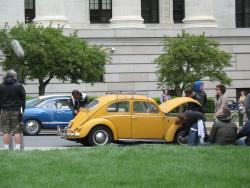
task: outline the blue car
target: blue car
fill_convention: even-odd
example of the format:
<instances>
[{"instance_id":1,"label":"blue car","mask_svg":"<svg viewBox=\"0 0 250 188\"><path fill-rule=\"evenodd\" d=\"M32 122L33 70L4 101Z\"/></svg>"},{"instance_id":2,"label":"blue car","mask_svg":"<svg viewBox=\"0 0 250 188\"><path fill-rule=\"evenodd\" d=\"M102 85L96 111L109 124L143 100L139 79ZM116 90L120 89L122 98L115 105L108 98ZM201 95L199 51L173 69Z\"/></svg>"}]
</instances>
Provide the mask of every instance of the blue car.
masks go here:
<instances>
[{"instance_id":1,"label":"blue car","mask_svg":"<svg viewBox=\"0 0 250 188\"><path fill-rule=\"evenodd\" d=\"M27 135L38 135L42 128L43 129L56 129L58 125L59 126L63 128L68 125L69 121L73 120L73 112L71 108L70 107L70 96L43 96L28 101L26 102L26 106L23 117L24 129L24 133Z\"/></svg>"}]
</instances>

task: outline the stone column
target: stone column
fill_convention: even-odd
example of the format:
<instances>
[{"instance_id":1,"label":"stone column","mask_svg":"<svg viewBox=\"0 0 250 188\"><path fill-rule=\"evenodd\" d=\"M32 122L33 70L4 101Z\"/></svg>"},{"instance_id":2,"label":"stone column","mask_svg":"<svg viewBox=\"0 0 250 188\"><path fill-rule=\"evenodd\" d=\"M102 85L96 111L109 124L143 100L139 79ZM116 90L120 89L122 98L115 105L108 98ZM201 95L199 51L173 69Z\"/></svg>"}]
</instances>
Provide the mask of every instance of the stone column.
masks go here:
<instances>
[{"instance_id":1,"label":"stone column","mask_svg":"<svg viewBox=\"0 0 250 188\"><path fill-rule=\"evenodd\" d=\"M160 23L166 24L167 23L174 23L173 18L173 0L160 0L159 3L160 20Z\"/></svg>"},{"instance_id":2,"label":"stone column","mask_svg":"<svg viewBox=\"0 0 250 188\"><path fill-rule=\"evenodd\" d=\"M90 23L89 6L89 0L66 0L65 3L66 11L66 15L69 21L69 24L72 29L81 29L86 28L88 27Z\"/></svg>"},{"instance_id":3,"label":"stone column","mask_svg":"<svg viewBox=\"0 0 250 188\"><path fill-rule=\"evenodd\" d=\"M111 28L145 28L144 21L142 17L141 16L141 0L113 0L112 3L112 18L110 21L111 24L110 25Z\"/></svg>"},{"instance_id":4,"label":"stone column","mask_svg":"<svg viewBox=\"0 0 250 188\"><path fill-rule=\"evenodd\" d=\"M185 29L186 28L208 27L211 28L217 27L216 20L214 16L213 9L213 0L185 0L185 18L183 21Z\"/></svg>"},{"instance_id":5,"label":"stone column","mask_svg":"<svg viewBox=\"0 0 250 188\"><path fill-rule=\"evenodd\" d=\"M48 26L51 24L52 27L56 27L60 26L61 27L67 28L69 27L68 22L68 18L66 17L65 10L65 4L64 0L36 0L36 17L34 20L35 23L43 24L44 26Z\"/></svg>"}]
</instances>

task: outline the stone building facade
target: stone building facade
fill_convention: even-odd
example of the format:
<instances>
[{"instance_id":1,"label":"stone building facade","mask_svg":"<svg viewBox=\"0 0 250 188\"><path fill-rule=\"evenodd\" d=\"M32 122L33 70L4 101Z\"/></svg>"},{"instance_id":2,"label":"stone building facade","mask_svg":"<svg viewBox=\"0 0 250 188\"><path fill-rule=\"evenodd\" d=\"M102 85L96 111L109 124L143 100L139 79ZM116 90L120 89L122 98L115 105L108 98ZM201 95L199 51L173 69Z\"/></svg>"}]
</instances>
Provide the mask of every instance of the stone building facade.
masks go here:
<instances>
[{"instance_id":1,"label":"stone building facade","mask_svg":"<svg viewBox=\"0 0 250 188\"><path fill-rule=\"evenodd\" d=\"M227 73L234 81L227 91L228 96L234 98L243 89L249 90L250 86L250 2L246 0L134 0L7 0L0 0L0 27L4 27L6 21L10 27L18 22L27 22L32 20L36 23L40 23L46 26L52 23L53 26L64 25L64 30L66 35L77 29L79 37L86 40L92 44L100 44L105 46L109 51L111 58L111 63L106 65L106 72L104 76L104 82L100 82L93 85L89 84L84 84L76 85L55 80L47 87L46 94L58 93L65 94L76 88L89 93L89 95L101 95L110 90L148 92L149 96L159 96L161 93L157 87L157 78L155 74L156 67L153 60L162 53L163 41L165 35L174 37L184 29L191 33L198 34L205 32L207 36L220 42L222 49L232 54L232 67L224 69ZM30 95L37 95L37 85L36 81L27 81L26 88ZM207 91L209 96L214 96L215 83L213 83L208 80L204 80Z\"/></svg>"}]
</instances>

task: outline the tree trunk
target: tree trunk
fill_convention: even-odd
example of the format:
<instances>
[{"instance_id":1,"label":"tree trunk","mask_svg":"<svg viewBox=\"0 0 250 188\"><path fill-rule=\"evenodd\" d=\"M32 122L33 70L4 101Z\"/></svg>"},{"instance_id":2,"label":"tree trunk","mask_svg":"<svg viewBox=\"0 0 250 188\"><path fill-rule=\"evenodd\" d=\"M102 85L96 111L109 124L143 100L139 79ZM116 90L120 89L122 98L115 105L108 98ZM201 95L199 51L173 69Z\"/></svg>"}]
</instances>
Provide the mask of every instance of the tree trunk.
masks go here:
<instances>
[{"instance_id":1,"label":"tree trunk","mask_svg":"<svg viewBox=\"0 0 250 188\"><path fill-rule=\"evenodd\" d=\"M53 77L51 74L48 79L45 81L42 80L44 79L39 79L39 96L44 95L45 95L45 91L46 87L49 83Z\"/></svg>"}]
</instances>

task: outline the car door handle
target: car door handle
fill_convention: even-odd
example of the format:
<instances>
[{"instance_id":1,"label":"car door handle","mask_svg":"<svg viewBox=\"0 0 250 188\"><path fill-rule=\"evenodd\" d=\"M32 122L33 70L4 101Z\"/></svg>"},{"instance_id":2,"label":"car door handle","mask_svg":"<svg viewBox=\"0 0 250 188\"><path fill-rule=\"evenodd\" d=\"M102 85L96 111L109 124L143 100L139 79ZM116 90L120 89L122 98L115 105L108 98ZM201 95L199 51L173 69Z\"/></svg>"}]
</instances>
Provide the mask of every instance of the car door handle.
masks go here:
<instances>
[{"instance_id":1,"label":"car door handle","mask_svg":"<svg viewBox=\"0 0 250 188\"><path fill-rule=\"evenodd\" d=\"M132 119L136 119L136 117L134 116L132 116Z\"/></svg>"}]
</instances>

